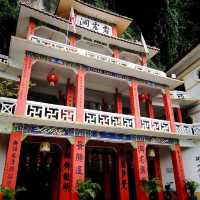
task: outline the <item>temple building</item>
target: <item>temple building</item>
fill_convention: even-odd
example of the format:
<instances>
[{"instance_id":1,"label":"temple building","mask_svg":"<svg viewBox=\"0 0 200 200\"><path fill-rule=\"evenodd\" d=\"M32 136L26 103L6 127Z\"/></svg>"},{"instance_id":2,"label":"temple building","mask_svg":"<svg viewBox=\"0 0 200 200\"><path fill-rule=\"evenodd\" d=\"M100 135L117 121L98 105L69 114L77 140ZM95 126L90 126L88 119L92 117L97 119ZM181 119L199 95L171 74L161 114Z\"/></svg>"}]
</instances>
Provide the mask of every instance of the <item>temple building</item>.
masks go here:
<instances>
[{"instance_id":1,"label":"temple building","mask_svg":"<svg viewBox=\"0 0 200 200\"><path fill-rule=\"evenodd\" d=\"M27 199L32 200L78 200L76 189L78 180L90 179L100 185L102 189L98 194L96 200L148 200L147 195L142 187L143 180L149 180L156 177L160 180L163 190L157 194L157 200L164 200L165 185L171 185L176 194L178 200L188 200L188 195L186 189L185 180L190 177L188 160L193 158L188 152L195 152L196 144L200 139L200 125L197 118L194 124L189 119L188 112L198 101L198 97L177 89L182 88L185 80L176 78L177 70L167 73L148 67L148 61L160 51L157 47L145 46L143 42L124 39L120 37L132 23L132 19L107 10L100 9L78 0L52 0L46 1L29 0L20 3L16 35L11 38L9 56L0 55L0 77L13 80L20 81L17 98L0 97L0 182L2 186L14 189L21 186L27 190L17 200ZM200 173L195 180L200 182ZM194 158L200 162L200 155ZM190 171L197 169L192 165Z\"/></svg>"}]
</instances>

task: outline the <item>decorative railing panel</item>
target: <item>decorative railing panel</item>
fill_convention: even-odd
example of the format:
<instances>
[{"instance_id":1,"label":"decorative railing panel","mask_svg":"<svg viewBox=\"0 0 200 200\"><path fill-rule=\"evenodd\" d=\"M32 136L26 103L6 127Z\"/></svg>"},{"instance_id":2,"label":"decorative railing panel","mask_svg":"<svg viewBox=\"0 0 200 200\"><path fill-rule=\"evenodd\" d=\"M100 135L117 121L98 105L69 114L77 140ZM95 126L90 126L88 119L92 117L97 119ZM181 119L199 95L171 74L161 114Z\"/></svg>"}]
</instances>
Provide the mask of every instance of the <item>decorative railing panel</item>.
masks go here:
<instances>
[{"instance_id":1,"label":"decorative railing panel","mask_svg":"<svg viewBox=\"0 0 200 200\"><path fill-rule=\"evenodd\" d=\"M48 47L56 49L62 51L64 51L72 53L94 59L104 62L112 64L116 64L122 66L128 67L139 71L147 72L151 74L163 77L166 77L166 73L158 70L143 66L129 62L119 59L108 56L94 52L79 48L68 45L50 40L36 36L32 35L30 35L29 38L32 42Z\"/></svg>"},{"instance_id":2,"label":"decorative railing panel","mask_svg":"<svg viewBox=\"0 0 200 200\"><path fill-rule=\"evenodd\" d=\"M200 135L200 123L195 123L197 124L192 124L193 128L193 134L196 135Z\"/></svg>"},{"instance_id":3,"label":"decorative railing panel","mask_svg":"<svg viewBox=\"0 0 200 200\"><path fill-rule=\"evenodd\" d=\"M170 125L169 121L161 120L154 119L143 117L141 119L142 128L145 130L158 131L165 132L169 132L171 131L170 126Z\"/></svg>"},{"instance_id":4,"label":"decorative railing panel","mask_svg":"<svg viewBox=\"0 0 200 200\"><path fill-rule=\"evenodd\" d=\"M133 128L135 127L135 123L134 118L133 116L120 114L114 113L105 112L92 110L85 109L85 120L84 120L86 124L98 125L103 126L117 127L126 128Z\"/></svg>"},{"instance_id":5,"label":"decorative railing panel","mask_svg":"<svg viewBox=\"0 0 200 200\"><path fill-rule=\"evenodd\" d=\"M0 100L0 111L1 113L14 114L16 103L16 99L7 98L1 97Z\"/></svg>"},{"instance_id":6,"label":"decorative railing panel","mask_svg":"<svg viewBox=\"0 0 200 200\"><path fill-rule=\"evenodd\" d=\"M191 124L179 123L176 122L175 124L176 126L176 132L179 134L188 135L190 135L188 134L193 135L193 129Z\"/></svg>"},{"instance_id":7,"label":"decorative railing panel","mask_svg":"<svg viewBox=\"0 0 200 200\"><path fill-rule=\"evenodd\" d=\"M8 56L7 56L0 54L0 63L8 64Z\"/></svg>"},{"instance_id":8,"label":"decorative railing panel","mask_svg":"<svg viewBox=\"0 0 200 200\"><path fill-rule=\"evenodd\" d=\"M75 122L76 120L76 108L72 107L62 106L50 104L28 101L27 106L27 110L26 115L29 117L39 118L44 119L55 120L64 121Z\"/></svg>"}]
</instances>

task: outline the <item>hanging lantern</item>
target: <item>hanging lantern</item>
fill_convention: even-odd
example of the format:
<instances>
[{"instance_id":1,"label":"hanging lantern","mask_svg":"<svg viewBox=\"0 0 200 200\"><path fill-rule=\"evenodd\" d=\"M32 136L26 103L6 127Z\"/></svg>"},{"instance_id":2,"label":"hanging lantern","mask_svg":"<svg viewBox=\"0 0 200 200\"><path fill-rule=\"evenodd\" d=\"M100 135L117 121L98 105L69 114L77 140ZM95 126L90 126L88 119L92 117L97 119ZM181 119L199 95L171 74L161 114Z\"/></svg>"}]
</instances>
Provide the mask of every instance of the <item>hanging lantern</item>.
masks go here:
<instances>
[{"instance_id":1,"label":"hanging lantern","mask_svg":"<svg viewBox=\"0 0 200 200\"><path fill-rule=\"evenodd\" d=\"M58 82L59 78L57 74L53 72L50 72L47 77L47 81L48 81L50 86L55 86Z\"/></svg>"},{"instance_id":2,"label":"hanging lantern","mask_svg":"<svg viewBox=\"0 0 200 200\"><path fill-rule=\"evenodd\" d=\"M40 145L39 151L43 153L44 154L51 152L50 151L50 143L48 142L42 142Z\"/></svg>"},{"instance_id":3,"label":"hanging lantern","mask_svg":"<svg viewBox=\"0 0 200 200\"><path fill-rule=\"evenodd\" d=\"M140 98L142 102L146 102L148 99L148 95L144 94L143 92L140 96Z\"/></svg>"},{"instance_id":4,"label":"hanging lantern","mask_svg":"<svg viewBox=\"0 0 200 200\"><path fill-rule=\"evenodd\" d=\"M153 148L149 148L148 150L148 154L147 154L149 158L155 158L156 156L155 150Z\"/></svg>"}]
</instances>

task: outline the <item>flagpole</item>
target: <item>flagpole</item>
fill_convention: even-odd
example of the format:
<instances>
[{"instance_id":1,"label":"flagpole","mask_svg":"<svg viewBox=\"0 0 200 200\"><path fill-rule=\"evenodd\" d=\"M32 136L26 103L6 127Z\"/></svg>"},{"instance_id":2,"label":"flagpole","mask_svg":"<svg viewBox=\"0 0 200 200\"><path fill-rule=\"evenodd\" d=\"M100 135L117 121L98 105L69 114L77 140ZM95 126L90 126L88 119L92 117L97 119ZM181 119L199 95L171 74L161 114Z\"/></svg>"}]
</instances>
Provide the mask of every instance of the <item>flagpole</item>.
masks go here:
<instances>
[{"instance_id":1,"label":"flagpole","mask_svg":"<svg viewBox=\"0 0 200 200\"><path fill-rule=\"evenodd\" d=\"M65 43L68 45L68 41L69 33L69 25L70 21L68 20L67 30L66 39Z\"/></svg>"}]
</instances>

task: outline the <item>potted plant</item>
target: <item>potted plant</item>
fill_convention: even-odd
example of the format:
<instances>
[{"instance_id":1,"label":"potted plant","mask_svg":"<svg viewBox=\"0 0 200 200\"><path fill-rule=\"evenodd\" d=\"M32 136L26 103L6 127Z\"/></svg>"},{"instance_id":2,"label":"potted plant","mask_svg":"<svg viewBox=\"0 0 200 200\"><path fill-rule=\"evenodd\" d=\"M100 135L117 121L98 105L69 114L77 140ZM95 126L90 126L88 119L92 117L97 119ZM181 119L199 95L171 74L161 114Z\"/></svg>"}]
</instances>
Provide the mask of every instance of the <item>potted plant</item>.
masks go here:
<instances>
[{"instance_id":1,"label":"potted plant","mask_svg":"<svg viewBox=\"0 0 200 200\"><path fill-rule=\"evenodd\" d=\"M187 180L186 183L186 187L189 194L189 200L197 200L197 196L196 198L195 193L196 190L200 185L198 182L190 180Z\"/></svg>"},{"instance_id":2,"label":"potted plant","mask_svg":"<svg viewBox=\"0 0 200 200\"><path fill-rule=\"evenodd\" d=\"M89 178L88 180L82 181L83 180L78 180L78 187L76 191L77 191L79 198L79 200L90 200L95 199L95 198L97 194L101 189L100 185L96 183L93 183Z\"/></svg>"},{"instance_id":3,"label":"potted plant","mask_svg":"<svg viewBox=\"0 0 200 200\"><path fill-rule=\"evenodd\" d=\"M9 188L5 187L7 188L2 188L3 196L3 200L14 200L15 194L15 190L13 190Z\"/></svg>"},{"instance_id":4,"label":"potted plant","mask_svg":"<svg viewBox=\"0 0 200 200\"><path fill-rule=\"evenodd\" d=\"M159 179L160 178L155 177L155 178L148 180L143 180L142 182L142 186L144 190L147 194L148 195L150 200L156 200L157 198L157 193L161 191L162 190L161 183Z\"/></svg>"},{"instance_id":5,"label":"potted plant","mask_svg":"<svg viewBox=\"0 0 200 200\"><path fill-rule=\"evenodd\" d=\"M1 186L0 189L0 200L3 200L3 191Z\"/></svg>"}]
</instances>

